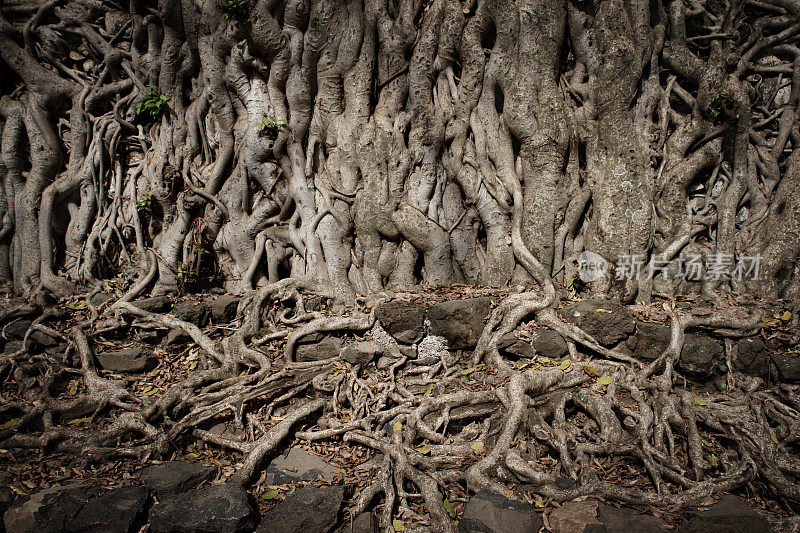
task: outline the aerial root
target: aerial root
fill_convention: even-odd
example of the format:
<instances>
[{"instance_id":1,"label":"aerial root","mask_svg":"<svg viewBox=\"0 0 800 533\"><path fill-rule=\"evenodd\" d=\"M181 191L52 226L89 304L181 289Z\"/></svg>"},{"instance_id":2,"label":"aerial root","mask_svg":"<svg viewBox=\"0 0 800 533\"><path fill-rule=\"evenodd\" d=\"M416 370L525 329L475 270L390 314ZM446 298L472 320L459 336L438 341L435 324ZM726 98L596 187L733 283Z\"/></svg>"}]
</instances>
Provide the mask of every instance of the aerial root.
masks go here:
<instances>
[{"instance_id":1,"label":"aerial root","mask_svg":"<svg viewBox=\"0 0 800 533\"><path fill-rule=\"evenodd\" d=\"M255 443L251 447L241 466L231 479L244 485L250 481L264 457L273 452L289 434L294 424L314 412L322 408L326 403L324 399L316 399L306 403L301 407L295 410L271 429Z\"/></svg>"}]
</instances>

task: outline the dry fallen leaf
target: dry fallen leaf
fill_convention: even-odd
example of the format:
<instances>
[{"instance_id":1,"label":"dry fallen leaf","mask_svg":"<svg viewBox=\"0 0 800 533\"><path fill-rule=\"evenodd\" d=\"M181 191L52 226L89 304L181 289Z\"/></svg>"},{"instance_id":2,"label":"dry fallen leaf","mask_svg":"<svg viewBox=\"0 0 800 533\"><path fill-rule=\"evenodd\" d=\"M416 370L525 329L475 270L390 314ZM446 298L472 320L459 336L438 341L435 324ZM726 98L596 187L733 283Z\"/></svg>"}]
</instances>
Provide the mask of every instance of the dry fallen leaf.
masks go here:
<instances>
[{"instance_id":1,"label":"dry fallen leaf","mask_svg":"<svg viewBox=\"0 0 800 533\"><path fill-rule=\"evenodd\" d=\"M481 363L475 366L462 370L461 374L464 375L468 375L481 368L485 366L485 364Z\"/></svg>"},{"instance_id":2,"label":"dry fallen leaf","mask_svg":"<svg viewBox=\"0 0 800 533\"><path fill-rule=\"evenodd\" d=\"M14 492L21 496L28 496L28 493L27 493L21 489L13 485L9 485L9 488Z\"/></svg>"},{"instance_id":3,"label":"dry fallen leaf","mask_svg":"<svg viewBox=\"0 0 800 533\"><path fill-rule=\"evenodd\" d=\"M5 430L17 425L20 421L22 419L18 418L14 418L14 419L9 420L1 425L0 426L0 431Z\"/></svg>"}]
</instances>

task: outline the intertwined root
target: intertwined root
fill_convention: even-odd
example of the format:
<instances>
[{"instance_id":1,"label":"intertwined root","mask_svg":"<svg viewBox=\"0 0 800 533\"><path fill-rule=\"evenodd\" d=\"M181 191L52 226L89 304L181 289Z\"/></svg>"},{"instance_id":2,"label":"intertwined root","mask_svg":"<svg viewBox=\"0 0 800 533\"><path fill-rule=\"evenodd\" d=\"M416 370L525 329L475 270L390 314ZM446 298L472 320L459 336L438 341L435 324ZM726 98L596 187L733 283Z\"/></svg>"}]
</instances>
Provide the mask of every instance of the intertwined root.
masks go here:
<instances>
[{"instance_id":1,"label":"intertwined root","mask_svg":"<svg viewBox=\"0 0 800 533\"><path fill-rule=\"evenodd\" d=\"M766 482L776 497L800 503L800 463L795 456L800 436L798 388L784 385L768 386L758 379L731 373L725 391L709 392L690 386L675 370L686 327L710 329L733 336L756 329L760 316L746 313L738 318L730 308L697 315L672 312L672 342L662 356L645 367L617 352L600 347L588 334L559 320L534 292L512 295L494 310L470 363L445 349L417 359L402 356L385 371L351 365L338 358L310 363L293 362L293 348L303 336L322 331L368 331L374 324L374 313L325 318L305 311L300 290L310 288L303 279L266 286L241 304L243 324L229 337L215 339L196 326L167 315L146 312L122 299L109 307L99 320L75 325L69 332L70 346L80 362L80 368L42 356L32 359L17 353L2 361L3 376L40 371L43 385L36 397L8 403L1 410L24 413L17 424L0 432L0 449L35 448L75 453L89 460L118 456L143 458L164 454L185 435L243 454L233 479L247 485L290 435L305 441L342 441L380 452L383 462L372 483L354 497L355 514L382 500L382 528L390 528L393 517L401 516L412 523L429 524L437 531L456 530L442 501L455 490L487 488L518 497L568 499L591 494L652 506L680 506L699 502L715 491L729 491L756 481ZM125 327L132 318L139 327L158 326L183 329L210 359L205 368L197 368L157 399L133 395L124 382L95 372L90 338L93 332ZM531 360L503 361L496 340L530 313L586 350L572 349L573 358L563 361ZM51 393L55 377L64 373L78 374L86 389L73 400L58 399ZM98 430L80 430L63 424L66 419L112 413L113 422ZM250 437L236 440L207 431L208 424L231 418ZM279 356L267 357L253 342L288 337ZM263 335L262 312L270 304L282 310ZM291 403L292 407L275 425L269 421L276 407ZM637 483L627 482L634 473Z\"/></svg>"}]
</instances>

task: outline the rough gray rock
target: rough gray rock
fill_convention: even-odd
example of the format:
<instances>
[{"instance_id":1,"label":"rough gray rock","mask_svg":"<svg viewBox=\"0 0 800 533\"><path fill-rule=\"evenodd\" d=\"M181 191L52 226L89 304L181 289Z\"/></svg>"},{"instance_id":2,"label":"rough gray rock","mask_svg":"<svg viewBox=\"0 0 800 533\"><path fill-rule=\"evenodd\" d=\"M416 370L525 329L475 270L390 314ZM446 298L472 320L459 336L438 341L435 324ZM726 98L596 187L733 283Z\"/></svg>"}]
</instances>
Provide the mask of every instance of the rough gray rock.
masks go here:
<instances>
[{"instance_id":1,"label":"rough gray rock","mask_svg":"<svg viewBox=\"0 0 800 533\"><path fill-rule=\"evenodd\" d=\"M203 532L240 533L252 531L258 518L256 509L240 486L235 483L226 483L188 491L174 497L165 499L153 507L150 512L150 528L153 533L199 533Z\"/></svg>"},{"instance_id":2,"label":"rough gray rock","mask_svg":"<svg viewBox=\"0 0 800 533\"><path fill-rule=\"evenodd\" d=\"M46 349L44 352L55 360L61 362L67 362L67 356L66 354L68 346L66 343L61 343L57 345Z\"/></svg>"},{"instance_id":3,"label":"rough gray rock","mask_svg":"<svg viewBox=\"0 0 800 533\"><path fill-rule=\"evenodd\" d=\"M669 327L661 324L641 321L636 321L636 334L628 338L627 345L633 352L633 354L636 358L646 360L653 360L659 357L669 346L671 332Z\"/></svg>"},{"instance_id":4,"label":"rough gray rock","mask_svg":"<svg viewBox=\"0 0 800 533\"><path fill-rule=\"evenodd\" d=\"M43 351L47 348L50 348L58 345L60 341L41 331L35 330L29 334L30 350L32 351L39 352Z\"/></svg>"},{"instance_id":5,"label":"rough gray rock","mask_svg":"<svg viewBox=\"0 0 800 533\"><path fill-rule=\"evenodd\" d=\"M557 508L552 510L549 515L549 522L552 533L581 533L586 532L599 533L605 530L605 526L598 520L598 502L593 500L586 500L580 502L570 501Z\"/></svg>"},{"instance_id":6,"label":"rough gray rock","mask_svg":"<svg viewBox=\"0 0 800 533\"><path fill-rule=\"evenodd\" d=\"M681 352L679 367L682 371L699 376L707 375L714 371L718 367L724 367L725 363L725 354L722 342L703 334L686 334L683 348Z\"/></svg>"},{"instance_id":7,"label":"rough gray rock","mask_svg":"<svg viewBox=\"0 0 800 533\"><path fill-rule=\"evenodd\" d=\"M385 331L394 337L398 342L406 344L412 344L417 342L423 337L423 331L425 312L423 307L414 303L398 300L381 303L376 311L376 317Z\"/></svg>"},{"instance_id":8,"label":"rough gray rock","mask_svg":"<svg viewBox=\"0 0 800 533\"><path fill-rule=\"evenodd\" d=\"M455 350L474 348L484 328L484 320L489 313L493 299L488 297L481 297L447 301L435 304L428 309L426 316L429 322L429 330L431 334L443 337L447 340L449 348Z\"/></svg>"},{"instance_id":9,"label":"rough gray rock","mask_svg":"<svg viewBox=\"0 0 800 533\"><path fill-rule=\"evenodd\" d=\"M269 465L266 472L266 482L271 485L297 481L309 481L321 476L327 479L332 479L340 470L326 462L318 456L312 454L301 448L292 447L283 454L274 458Z\"/></svg>"},{"instance_id":10,"label":"rough gray rock","mask_svg":"<svg viewBox=\"0 0 800 533\"><path fill-rule=\"evenodd\" d=\"M163 312L169 310L172 304L172 300L166 295L161 295L157 296L154 296L134 301L132 304L148 312Z\"/></svg>"},{"instance_id":11,"label":"rough gray rock","mask_svg":"<svg viewBox=\"0 0 800 533\"><path fill-rule=\"evenodd\" d=\"M605 300L585 300L578 302L571 303L558 311L563 319L581 328L595 338L600 345L607 346L613 346L625 339L635 331L636 322L632 312L619 304Z\"/></svg>"},{"instance_id":12,"label":"rough gray rock","mask_svg":"<svg viewBox=\"0 0 800 533\"><path fill-rule=\"evenodd\" d=\"M173 328L168 332L163 341L164 345L169 346L173 346L178 344L182 344L188 342L192 340L190 336L180 328Z\"/></svg>"},{"instance_id":13,"label":"rough gray rock","mask_svg":"<svg viewBox=\"0 0 800 533\"><path fill-rule=\"evenodd\" d=\"M134 331L134 339L140 342L152 345L158 344L162 339L165 330L160 328L158 329L138 329Z\"/></svg>"},{"instance_id":14,"label":"rough gray rock","mask_svg":"<svg viewBox=\"0 0 800 533\"><path fill-rule=\"evenodd\" d=\"M13 493L9 486L5 485L0 485L0 533L5 533L5 527L2 518L6 510L10 507L13 500ZM0 471L0 481L5 480L4 476Z\"/></svg>"},{"instance_id":15,"label":"rough gray rock","mask_svg":"<svg viewBox=\"0 0 800 533\"><path fill-rule=\"evenodd\" d=\"M722 369L725 361L724 346L719 340L700 333L686 333L679 365L681 370L695 375L704 376L717 369ZM637 359L653 360L660 356L669 346L671 333L670 326L653 323L637 321L636 334L630 337L626 343ZM738 354L734 361L734 368L749 375L762 376L766 375L768 364L765 345L758 337L739 340L738 344Z\"/></svg>"},{"instance_id":16,"label":"rough gray rock","mask_svg":"<svg viewBox=\"0 0 800 533\"><path fill-rule=\"evenodd\" d=\"M499 339L497 347L500 350L517 357L531 357L535 356L537 352L532 345L527 342L516 338L513 333L508 333Z\"/></svg>"},{"instance_id":17,"label":"rough gray rock","mask_svg":"<svg viewBox=\"0 0 800 533\"><path fill-rule=\"evenodd\" d=\"M24 319L20 319L11 322L2 328L6 338L10 338L18 340L23 340L26 333L32 324L32 320Z\"/></svg>"},{"instance_id":18,"label":"rough gray rock","mask_svg":"<svg viewBox=\"0 0 800 533\"><path fill-rule=\"evenodd\" d=\"M564 357L568 352L567 344L563 337L558 333L549 329L538 329L531 332L531 344L538 354L544 357L556 359Z\"/></svg>"},{"instance_id":19,"label":"rough gray rock","mask_svg":"<svg viewBox=\"0 0 800 533\"><path fill-rule=\"evenodd\" d=\"M139 530L144 523L144 514L148 498L148 491L146 487L133 486L114 489L88 502L68 524L66 530L70 532L101 533L130 533Z\"/></svg>"},{"instance_id":20,"label":"rough gray rock","mask_svg":"<svg viewBox=\"0 0 800 533\"><path fill-rule=\"evenodd\" d=\"M2 328L6 338L21 340L25 338L25 334L30 328L33 321L22 317L21 319L10 322Z\"/></svg>"},{"instance_id":21,"label":"rough gray rock","mask_svg":"<svg viewBox=\"0 0 800 533\"><path fill-rule=\"evenodd\" d=\"M350 525L341 529L339 533L377 533L379 524L377 519L372 512L363 512L356 517Z\"/></svg>"},{"instance_id":22,"label":"rough gray rock","mask_svg":"<svg viewBox=\"0 0 800 533\"><path fill-rule=\"evenodd\" d=\"M751 337L739 340L736 344L737 348L737 352L733 362L734 368L739 371L752 376L765 377L768 372L770 360L765 343L759 337Z\"/></svg>"},{"instance_id":23,"label":"rough gray rock","mask_svg":"<svg viewBox=\"0 0 800 533\"><path fill-rule=\"evenodd\" d=\"M20 340L9 340L4 344L3 353L6 354L11 354L17 352L23 348L23 342Z\"/></svg>"},{"instance_id":24,"label":"rough gray rock","mask_svg":"<svg viewBox=\"0 0 800 533\"><path fill-rule=\"evenodd\" d=\"M618 508L607 505L603 503L599 503L598 508L598 519L605 527L606 533L643 533L664 532L668 531L666 522L654 516L646 514L642 514L633 509L627 508Z\"/></svg>"},{"instance_id":25,"label":"rough gray rock","mask_svg":"<svg viewBox=\"0 0 800 533\"><path fill-rule=\"evenodd\" d=\"M800 383L800 358L782 353L774 352L769 355L777 368L779 376L781 381L787 383Z\"/></svg>"},{"instance_id":26,"label":"rough gray rock","mask_svg":"<svg viewBox=\"0 0 800 533\"><path fill-rule=\"evenodd\" d=\"M749 507L743 500L736 496L726 495L718 502L713 505L707 510L688 513L688 520L679 528L679 533L704 533L708 532L721 533L762 533L769 530L769 525L765 516Z\"/></svg>"},{"instance_id":27,"label":"rough gray rock","mask_svg":"<svg viewBox=\"0 0 800 533\"><path fill-rule=\"evenodd\" d=\"M100 494L101 490L97 487L93 487L80 484L72 484L67 486L50 488L32 494L29 498L17 500L5 513L3 518L5 529L10 533L62 533L67 531L67 526L91 498Z\"/></svg>"},{"instance_id":28,"label":"rough gray rock","mask_svg":"<svg viewBox=\"0 0 800 533\"><path fill-rule=\"evenodd\" d=\"M342 347L342 342L340 338L328 336L317 342L296 345L295 360L299 362L316 361L327 359L338 356Z\"/></svg>"},{"instance_id":29,"label":"rough gray rock","mask_svg":"<svg viewBox=\"0 0 800 533\"><path fill-rule=\"evenodd\" d=\"M316 311L320 311L322 307L323 303L327 303L327 298L320 296L313 296L305 300L305 308L307 312Z\"/></svg>"},{"instance_id":30,"label":"rough gray rock","mask_svg":"<svg viewBox=\"0 0 800 533\"><path fill-rule=\"evenodd\" d=\"M496 493L483 489L469 500L459 524L459 533L524 533L537 532L543 525L541 518L526 504L505 497Z\"/></svg>"},{"instance_id":31,"label":"rough gray rock","mask_svg":"<svg viewBox=\"0 0 800 533\"><path fill-rule=\"evenodd\" d=\"M356 364L365 365L381 355L383 352L383 347L374 341L363 341L346 345L341 351L341 357L352 364Z\"/></svg>"},{"instance_id":32,"label":"rough gray rock","mask_svg":"<svg viewBox=\"0 0 800 533\"><path fill-rule=\"evenodd\" d=\"M238 296L227 294L223 294L214 299L211 304L211 316L213 323L218 324L228 323L234 320L236 317L237 308L240 300Z\"/></svg>"},{"instance_id":33,"label":"rough gray rock","mask_svg":"<svg viewBox=\"0 0 800 533\"><path fill-rule=\"evenodd\" d=\"M178 318L201 327L207 325L211 315L211 310L209 304L203 301L186 300L175 303L172 313Z\"/></svg>"},{"instance_id":34,"label":"rough gray rock","mask_svg":"<svg viewBox=\"0 0 800 533\"><path fill-rule=\"evenodd\" d=\"M103 369L115 372L130 373L150 370L158 364L158 359L152 355L150 351L142 347L134 346L118 350L105 352L97 356L98 363Z\"/></svg>"},{"instance_id":35,"label":"rough gray rock","mask_svg":"<svg viewBox=\"0 0 800 533\"><path fill-rule=\"evenodd\" d=\"M395 357L384 355L377 360L376 367L379 370L385 370L394 364L400 361L401 357Z\"/></svg>"},{"instance_id":36,"label":"rough gray rock","mask_svg":"<svg viewBox=\"0 0 800 533\"><path fill-rule=\"evenodd\" d=\"M140 471L139 477L159 500L177 494L196 488L202 483L212 478L215 472L214 468L186 462L172 461L157 465L149 466Z\"/></svg>"},{"instance_id":37,"label":"rough gray rock","mask_svg":"<svg viewBox=\"0 0 800 533\"><path fill-rule=\"evenodd\" d=\"M343 488L339 486L327 486L323 487L307 486L295 491L273 509L265 515L255 533L286 533L305 532L326 533L332 530L338 520L338 515L343 497Z\"/></svg>"}]
</instances>

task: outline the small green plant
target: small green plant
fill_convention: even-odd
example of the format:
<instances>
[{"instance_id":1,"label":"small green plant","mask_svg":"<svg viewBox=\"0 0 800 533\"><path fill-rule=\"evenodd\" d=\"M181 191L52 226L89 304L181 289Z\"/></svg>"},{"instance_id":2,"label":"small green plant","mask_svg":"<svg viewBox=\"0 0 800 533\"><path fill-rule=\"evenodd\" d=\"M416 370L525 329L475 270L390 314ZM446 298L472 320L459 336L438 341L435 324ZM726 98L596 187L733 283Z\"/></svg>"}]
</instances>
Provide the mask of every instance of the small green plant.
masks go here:
<instances>
[{"instance_id":1,"label":"small green plant","mask_svg":"<svg viewBox=\"0 0 800 533\"><path fill-rule=\"evenodd\" d=\"M279 130L285 125L284 121L276 119L273 115L266 115L258 125L259 129L259 135L268 137L269 139L274 140L277 138Z\"/></svg>"},{"instance_id":2,"label":"small green plant","mask_svg":"<svg viewBox=\"0 0 800 533\"><path fill-rule=\"evenodd\" d=\"M201 242L196 242L194 243L195 251L199 257L200 255L211 253L203 246L205 245Z\"/></svg>"},{"instance_id":3,"label":"small green plant","mask_svg":"<svg viewBox=\"0 0 800 533\"><path fill-rule=\"evenodd\" d=\"M248 0L227 0L227 1L223 8L223 20L235 19L233 20L243 21L247 19L249 15Z\"/></svg>"},{"instance_id":4,"label":"small green plant","mask_svg":"<svg viewBox=\"0 0 800 533\"><path fill-rule=\"evenodd\" d=\"M190 271L189 266L185 263L179 260L177 271L177 279L178 291L181 295L185 293L185 286L190 276Z\"/></svg>"},{"instance_id":5,"label":"small green plant","mask_svg":"<svg viewBox=\"0 0 800 533\"><path fill-rule=\"evenodd\" d=\"M154 120L161 114L166 107L167 103L170 99L170 97L159 93L151 87L147 90L147 95L136 105L136 112L137 116L144 116Z\"/></svg>"},{"instance_id":6,"label":"small green plant","mask_svg":"<svg viewBox=\"0 0 800 533\"><path fill-rule=\"evenodd\" d=\"M722 114L732 114L731 112L735 106L733 99L727 91L722 91L713 96L708 108L709 112L714 118L718 118Z\"/></svg>"},{"instance_id":7,"label":"small green plant","mask_svg":"<svg viewBox=\"0 0 800 533\"><path fill-rule=\"evenodd\" d=\"M150 210L152 204L153 194L152 190L148 192L142 199L137 202L137 211L141 212Z\"/></svg>"},{"instance_id":8,"label":"small green plant","mask_svg":"<svg viewBox=\"0 0 800 533\"><path fill-rule=\"evenodd\" d=\"M194 273L195 277L200 278L200 269L202 261L202 256L205 254L210 254L210 250L207 249L202 241L195 241L193 244L196 257L194 261Z\"/></svg>"}]
</instances>

